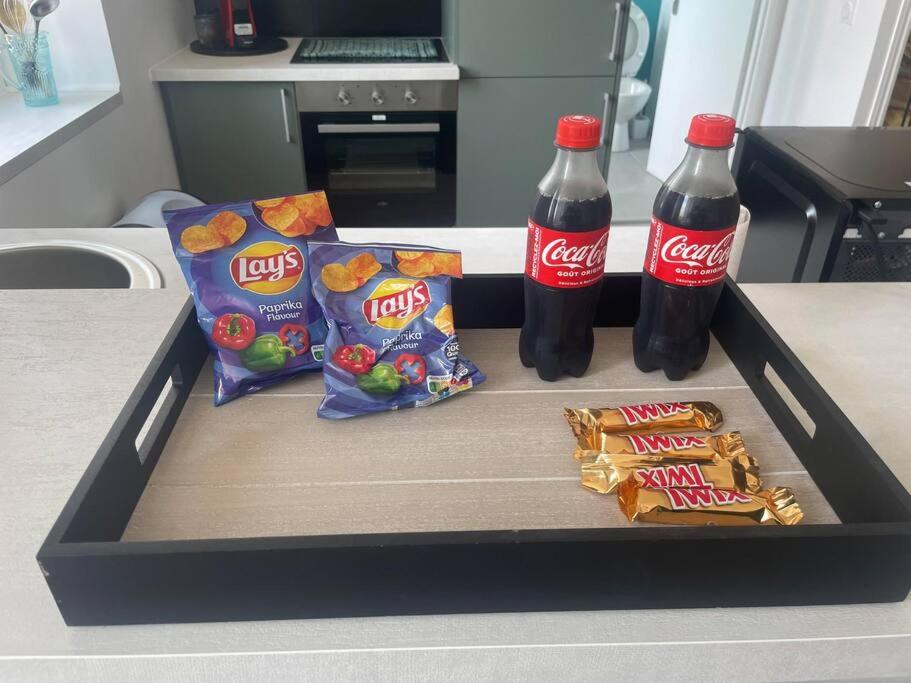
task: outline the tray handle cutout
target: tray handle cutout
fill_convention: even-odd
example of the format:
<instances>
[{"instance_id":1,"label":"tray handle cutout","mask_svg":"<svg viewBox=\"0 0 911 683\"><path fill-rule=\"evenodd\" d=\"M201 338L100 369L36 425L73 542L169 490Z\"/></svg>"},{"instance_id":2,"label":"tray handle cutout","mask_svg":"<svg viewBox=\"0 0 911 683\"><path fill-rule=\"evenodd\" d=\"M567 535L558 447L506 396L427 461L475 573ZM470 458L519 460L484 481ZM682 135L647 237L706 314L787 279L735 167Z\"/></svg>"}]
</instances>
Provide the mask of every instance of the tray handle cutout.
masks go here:
<instances>
[{"instance_id":1,"label":"tray handle cutout","mask_svg":"<svg viewBox=\"0 0 911 683\"><path fill-rule=\"evenodd\" d=\"M180 409L178 401L183 383L181 367L177 364L166 378L163 386L143 425L140 429L134 441L138 458L141 465L145 464L150 454L155 451L157 443L165 441L168 435L163 433L165 426L175 422Z\"/></svg>"},{"instance_id":2,"label":"tray handle cutout","mask_svg":"<svg viewBox=\"0 0 911 683\"><path fill-rule=\"evenodd\" d=\"M812 439L816 432L816 424L807 411L790 389L786 383L769 363L764 362L761 373L768 390L776 395L789 410L794 419L801 426L808 438Z\"/></svg>"}]
</instances>

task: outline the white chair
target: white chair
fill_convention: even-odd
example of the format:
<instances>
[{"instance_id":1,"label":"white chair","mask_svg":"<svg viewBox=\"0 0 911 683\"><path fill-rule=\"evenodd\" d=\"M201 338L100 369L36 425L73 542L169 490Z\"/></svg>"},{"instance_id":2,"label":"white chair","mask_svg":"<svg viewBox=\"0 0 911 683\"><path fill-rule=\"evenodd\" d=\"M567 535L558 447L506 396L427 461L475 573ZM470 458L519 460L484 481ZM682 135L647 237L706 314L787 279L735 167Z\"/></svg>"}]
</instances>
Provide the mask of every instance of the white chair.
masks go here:
<instances>
[{"instance_id":1,"label":"white chair","mask_svg":"<svg viewBox=\"0 0 911 683\"><path fill-rule=\"evenodd\" d=\"M172 190L159 190L146 195L139 204L114 223L112 227L165 227L166 223L162 212L199 206L203 206L205 203L193 196L183 192Z\"/></svg>"}]
</instances>

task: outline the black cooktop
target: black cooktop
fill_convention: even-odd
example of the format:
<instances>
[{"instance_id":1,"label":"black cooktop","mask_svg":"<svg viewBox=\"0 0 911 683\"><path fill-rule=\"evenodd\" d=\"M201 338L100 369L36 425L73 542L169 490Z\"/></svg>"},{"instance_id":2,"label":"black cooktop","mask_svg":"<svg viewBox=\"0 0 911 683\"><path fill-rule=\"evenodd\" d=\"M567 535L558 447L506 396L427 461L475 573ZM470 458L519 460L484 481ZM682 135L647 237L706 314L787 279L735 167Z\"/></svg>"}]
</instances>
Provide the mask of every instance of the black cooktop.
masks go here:
<instances>
[{"instance_id":1,"label":"black cooktop","mask_svg":"<svg viewBox=\"0 0 911 683\"><path fill-rule=\"evenodd\" d=\"M440 62L447 61L441 40L437 38L416 38L377 37L373 38L304 38L291 60L292 63L395 63Z\"/></svg>"},{"instance_id":2,"label":"black cooktop","mask_svg":"<svg viewBox=\"0 0 911 683\"><path fill-rule=\"evenodd\" d=\"M845 199L884 198L911 199L911 128L809 127L755 127L747 130L751 134L757 135L824 181Z\"/></svg>"}]
</instances>

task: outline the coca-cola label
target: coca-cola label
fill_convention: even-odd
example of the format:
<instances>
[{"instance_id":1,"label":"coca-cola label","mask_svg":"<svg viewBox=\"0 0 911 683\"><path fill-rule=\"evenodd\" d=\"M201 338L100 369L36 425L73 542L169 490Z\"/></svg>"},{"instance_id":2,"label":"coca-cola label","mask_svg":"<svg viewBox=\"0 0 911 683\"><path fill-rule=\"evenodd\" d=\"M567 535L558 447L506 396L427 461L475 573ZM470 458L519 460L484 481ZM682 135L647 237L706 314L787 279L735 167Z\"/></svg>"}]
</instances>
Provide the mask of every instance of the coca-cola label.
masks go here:
<instances>
[{"instance_id":1,"label":"coca-cola label","mask_svg":"<svg viewBox=\"0 0 911 683\"><path fill-rule=\"evenodd\" d=\"M578 288L593 285L600 281L604 273L609 226L586 232L561 232L541 226L529 219L527 244L525 273L534 280L544 285L559 288Z\"/></svg>"},{"instance_id":2,"label":"coca-cola label","mask_svg":"<svg viewBox=\"0 0 911 683\"><path fill-rule=\"evenodd\" d=\"M663 403L657 403L623 406L617 407L628 426L633 426L639 424L645 424L659 419L666 418L682 413L687 413L692 410L688 404L677 402L667 402Z\"/></svg>"},{"instance_id":3,"label":"coca-cola label","mask_svg":"<svg viewBox=\"0 0 911 683\"><path fill-rule=\"evenodd\" d=\"M678 227L659 220L653 216L647 245L644 270L656 278L673 285L702 287L716 284L724 279L733 243L736 225L716 230L695 230Z\"/></svg>"}]
</instances>

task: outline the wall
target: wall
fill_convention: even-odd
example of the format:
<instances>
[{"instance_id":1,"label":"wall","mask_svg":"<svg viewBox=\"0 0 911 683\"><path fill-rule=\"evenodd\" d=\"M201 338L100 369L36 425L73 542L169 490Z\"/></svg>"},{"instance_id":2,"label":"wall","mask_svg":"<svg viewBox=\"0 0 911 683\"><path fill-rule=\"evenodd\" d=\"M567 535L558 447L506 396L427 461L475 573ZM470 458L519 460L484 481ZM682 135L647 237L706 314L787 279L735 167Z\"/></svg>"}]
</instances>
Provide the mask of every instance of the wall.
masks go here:
<instances>
[{"instance_id":1,"label":"wall","mask_svg":"<svg viewBox=\"0 0 911 683\"><path fill-rule=\"evenodd\" d=\"M686 149L685 139L692 116L703 111L731 115L735 109L743 64L749 46L755 0L691 0L679 2L677 13L671 20L667 38L647 166L647 171L659 179L667 178L683 157Z\"/></svg>"},{"instance_id":2,"label":"wall","mask_svg":"<svg viewBox=\"0 0 911 683\"><path fill-rule=\"evenodd\" d=\"M788 3L778 49L761 120L763 125L823 126L849 126L854 124L887 0L857 0L852 26L842 22L841 14L843 0L802 0Z\"/></svg>"},{"instance_id":3,"label":"wall","mask_svg":"<svg viewBox=\"0 0 911 683\"><path fill-rule=\"evenodd\" d=\"M648 81L652 88L652 92L643 113L654 122L658 95L660 87L664 60L673 4L673 0L669 0L660 4L657 18L654 27L654 39L650 38L651 66L648 75Z\"/></svg>"},{"instance_id":4,"label":"wall","mask_svg":"<svg viewBox=\"0 0 911 683\"><path fill-rule=\"evenodd\" d=\"M41 30L48 32L56 82L59 90L114 89L118 87L117 70L105 21L102 0L63 0L57 10L41 22Z\"/></svg>"},{"instance_id":5,"label":"wall","mask_svg":"<svg viewBox=\"0 0 911 683\"><path fill-rule=\"evenodd\" d=\"M148 68L190 42L193 32L193 3L189 0L102 0L124 101L120 107L0 187L0 227L86 227L110 225L150 190L178 187L176 168L158 87L149 80ZM67 26L56 26L55 33L67 30Z\"/></svg>"},{"instance_id":6,"label":"wall","mask_svg":"<svg viewBox=\"0 0 911 683\"><path fill-rule=\"evenodd\" d=\"M642 64L635 77L647 81L650 77L655 50L656 39L658 32L659 17L661 9L662 0L634 0L634 4L638 6L643 12L648 20L650 31L649 43L647 51Z\"/></svg>"}]
</instances>

